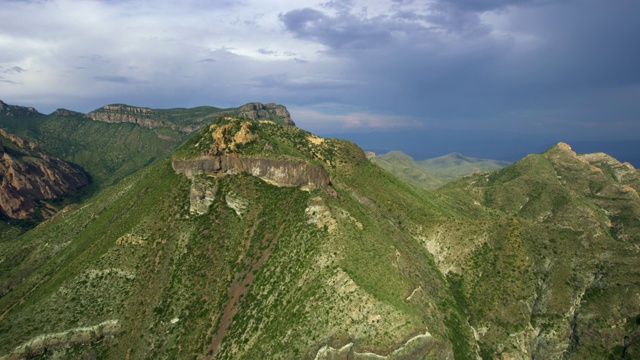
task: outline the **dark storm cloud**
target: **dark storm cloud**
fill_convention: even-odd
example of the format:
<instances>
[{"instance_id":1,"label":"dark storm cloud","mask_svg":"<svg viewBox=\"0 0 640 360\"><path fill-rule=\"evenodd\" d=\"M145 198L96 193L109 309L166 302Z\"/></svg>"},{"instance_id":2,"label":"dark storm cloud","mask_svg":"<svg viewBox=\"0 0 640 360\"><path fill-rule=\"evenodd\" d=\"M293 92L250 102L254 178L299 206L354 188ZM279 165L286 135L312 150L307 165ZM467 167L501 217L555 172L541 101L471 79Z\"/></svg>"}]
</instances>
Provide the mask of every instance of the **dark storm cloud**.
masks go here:
<instances>
[{"instance_id":1,"label":"dark storm cloud","mask_svg":"<svg viewBox=\"0 0 640 360\"><path fill-rule=\"evenodd\" d=\"M280 15L281 20L289 31L299 38L317 41L333 49L350 48L369 48L379 46L389 41L391 31L399 25L386 17L382 16L371 19L362 19L348 12L341 12L335 16L330 16L320 11L309 8L294 10Z\"/></svg>"},{"instance_id":2,"label":"dark storm cloud","mask_svg":"<svg viewBox=\"0 0 640 360\"><path fill-rule=\"evenodd\" d=\"M606 126L615 119L624 120L637 130L640 126L640 102L624 100L637 96L640 83L640 46L636 38L640 31L640 3L624 1L604 2L595 1L573 2L541 1L484 1L446 2L442 1L408 9L401 4L391 7L384 16L363 17L357 8L346 6L336 13L321 7L293 10L280 16L287 30L298 37L326 45L328 54L349 59L352 65L344 74L355 83L351 98L354 103L368 103L379 111L388 111L422 117L439 125L445 123L449 126L562 131L591 131Z\"/></svg>"},{"instance_id":3,"label":"dark storm cloud","mask_svg":"<svg viewBox=\"0 0 640 360\"><path fill-rule=\"evenodd\" d=\"M479 12L500 9L510 6L518 6L527 5L531 6L544 5L555 2L558 2L562 0L458 0L454 1L440 1L439 4L446 4L450 6L456 7L462 10L467 11Z\"/></svg>"}]
</instances>

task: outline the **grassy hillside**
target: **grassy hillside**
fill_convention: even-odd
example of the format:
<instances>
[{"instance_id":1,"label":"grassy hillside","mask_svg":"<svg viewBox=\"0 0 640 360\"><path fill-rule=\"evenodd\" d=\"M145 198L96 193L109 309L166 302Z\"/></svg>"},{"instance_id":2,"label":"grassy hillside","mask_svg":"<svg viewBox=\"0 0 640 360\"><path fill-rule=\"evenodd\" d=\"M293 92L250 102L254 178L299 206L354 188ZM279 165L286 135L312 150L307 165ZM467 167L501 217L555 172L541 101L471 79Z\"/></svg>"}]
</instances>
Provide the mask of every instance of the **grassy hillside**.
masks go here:
<instances>
[{"instance_id":1,"label":"grassy hillside","mask_svg":"<svg viewBox=\"0 0 640 360\"><path fill-rule=\"evenodd\" d=\"M3 295L0 302L0 353L41 353L37 342L21 346L35 337L47 334L48 354L67 357L96 356L103 358L179 358L203 356L217 358L314 358L319 352L328 358L345 346L353 352L397 353L407 359L422 356L474 358L475 344L462 311L426 249L407 230L411 222L426 222L449 215L441 198L418 192L367 161L362 151L350 142L319 138L295 128L255 122L254 134L272 146L269 153L282 148L281 158L297 157L324 164L334 185L306 192L296 187L278 187L246 174L217 177L197 176L192 179L174 173L167 158L102 191L86 203L64 211L17 240L1 245ZM189 212L194 187L207 189L211 201L207 213L200 215ZM188 142L180 153L189 153L189 147L206 143L221 123ZM237 155L254 157L266 155L249 145ZM88 335L76 340L63 334L89 327Z\"/></svg>"},{"instance_id":2,"label":"grassy hillside","mask_svg":"<svg viewBox=\"0 0 640 360\"><path fill-rule=\"evenodd\" d=\"M576 154L565 144L560 144L539 155L531 155L498 172L456 180L442 188L443 193L495 214L496 220L483 229L470 228L441 236L440 241L427 240L441 268L450 269L460 295L468 305L469 322L479 334L483 357L492 358L506 352L534 354L543 358L599 359L603 358L630 359L639 355L640 343L638 282L640 273L636 271L638 259L640 201L636 188L620 182L601 163L599 168ZM627 166L628 182L633 184L638 178L638 171ZM624 167L614 159L616 167Z\"/></svg>"}]
</instances>

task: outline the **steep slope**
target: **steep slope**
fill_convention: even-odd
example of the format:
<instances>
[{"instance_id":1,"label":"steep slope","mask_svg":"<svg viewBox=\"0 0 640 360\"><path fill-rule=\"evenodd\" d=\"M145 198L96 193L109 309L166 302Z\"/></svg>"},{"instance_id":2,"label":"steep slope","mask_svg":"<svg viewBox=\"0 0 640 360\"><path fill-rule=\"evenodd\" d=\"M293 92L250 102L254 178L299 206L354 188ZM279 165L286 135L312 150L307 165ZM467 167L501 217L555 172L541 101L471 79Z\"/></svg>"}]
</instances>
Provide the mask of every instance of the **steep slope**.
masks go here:
<instances>
[{"instance_id":1,"label":"steep slope","mask_svg":"<svg viewBox=\"0 0 640 360\"><path fill-rule=\"evenodd\" d=\"M47 116L31 108L9 105L0 101L0 127L10 132L35 141L44 150L62 159L78 164L91 174L97 187L107 186L115 182L171 152L195 132L206 126L216 117L226 114L235 115L252 119L267 119L293 125L290 115L283 105L252 103L237 108L225 109L204 106L188 109L150 109L119 104L106 106L86 114L60 108Z\"/></svg>"},{"instance_id":2,"label":"steep slope","mask_svg":"<svg viewBox=\"0 0 640 360\"><path fill-rule=\"evenodd\" d=\"M79 188L88 185L90 181L89 176L79 168L41 151L34 144L0 129L0 217L12 219L27 219L46 218L56 210L41 200L52 199L73 193ZM35 212L37 207L41 208Z\"/></svg>"},{"instance_id":3,"label":"steep slope","mask_svg":"<svg viewBox=\"0 0 640 360\"><path fill-rule=\"evenodd\" d=\"M358 147L347 141L320 138L297 128L266 121L223 116L209 124L172 154L96 194L84 203L70 206L19 238L0 242L0 353L12 358L36 356L55 358L189 358L242 359L270 358L457 359L558 359L638 358L640 351L640 276L638 269L640 210L638 170L603 154L578 155L562 142L540 155L531 155L499 171L465 176L431 193L412 187L370 162Z\"/></svg>"},{"instance_id":4,"label":"steep slope","mask_svg":"<svg viewBox=\"0 0 640 360\"><path fill-rule=\"evenodd\" d=\"M440 157L416 161L410 156L399 151L392 151L386 154L376 155L370 152L368 156L371 161L416 187L428 190L437 188L454 179L479 171L490 171L500 169L508 165L509 162L468 157L458 153L452 153Z\"/></svg>"},{"instance_id":5,"label":"steep slope","mask_svg":"<svg viewBox=\"0 0 640 360\"><path fill-rule=\"evenodd\" d=\"M450 232L437 228L423 238L442 270L446 271L466 308L484 357L491 358L508 354L512 358L637 358L640 348L640 273L637 269L640 244L640 200L637 194L638 171L603 154L577 156L566 144L560 143L540 155L531 155L498 172L464 178L442 187L441 191L463 203L494 214L495 221L482 227L467 223Z\"/></svg>"},{"instance_id":6,"label":"steep slope","mask_svg":"<svg viewBox=\"0 0 640 360\"><path fill-rule=\"evenodd\" d=\"M477 349L463 312L425 247L409 233L416 223L426 224L453 216L444 198L414 190L368 161L361 150L347 141L320 138L294 127L236 118L221 118L188 141L171 158L159 161L98 194L86 203L65 210L17 240L0 245L2 293L0 300L0 353L10 357L39 355L69 357L132 358L177 358L194 357L224 359L291 358L327 359L354 356L374 359L376 354L398 359L433 358L474 358Z\"/></svg>"}]
</instances>

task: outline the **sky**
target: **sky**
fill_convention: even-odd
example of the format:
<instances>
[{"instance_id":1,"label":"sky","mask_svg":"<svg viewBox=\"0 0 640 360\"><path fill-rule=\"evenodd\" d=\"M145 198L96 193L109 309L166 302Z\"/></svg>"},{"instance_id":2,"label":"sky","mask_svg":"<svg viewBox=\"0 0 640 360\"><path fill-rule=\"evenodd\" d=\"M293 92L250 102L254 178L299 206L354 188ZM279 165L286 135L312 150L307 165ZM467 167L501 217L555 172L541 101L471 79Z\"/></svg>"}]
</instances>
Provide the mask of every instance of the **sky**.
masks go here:
<instances>
[{"instance_id":1,"label":"sky","mask_svg":"<svg viewBox=\"0 0 640 360\"><path fill-rule=\"evenodd\" d=\"M87 112L113 102L156 108L201 106L236 107L252 101L285 104L298 126L321 135L348 138L367 149L378 151L401 150L421 159L456 151L472 156L514 160L531 152L540 152L557 141L569 142L577 152L604 151L640 166L640 84L640 1L632 0L436 0L346 1L224 0L217 1L117 0L38 0L28 1L4 0L0 9L0 100L13 105L32 106L45 114L61 108Z\"/></svg>"}]
</instances>

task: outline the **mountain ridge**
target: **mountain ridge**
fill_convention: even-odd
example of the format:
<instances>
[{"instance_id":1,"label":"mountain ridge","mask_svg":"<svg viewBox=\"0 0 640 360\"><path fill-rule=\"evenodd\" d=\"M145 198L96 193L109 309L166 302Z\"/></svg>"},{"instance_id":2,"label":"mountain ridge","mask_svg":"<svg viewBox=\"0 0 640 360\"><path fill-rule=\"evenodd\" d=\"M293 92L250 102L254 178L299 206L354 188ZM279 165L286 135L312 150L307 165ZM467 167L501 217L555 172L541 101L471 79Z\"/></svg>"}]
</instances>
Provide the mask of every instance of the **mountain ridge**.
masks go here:
<instances>
[{"instance_id":1,"label":"mountain ridge","mask_svg":"<svg viewBox=\"0 0 640 360\"><path fill-rule=\"evenodd\" d=\"M470 174L476 171L487 171L496 170L508 165L510 162L468 157L456 152L444 155L439 157L427 159L417 161L410 156L400 151L393 151L378 155L371 152L367 153L370 160L407 182L419 188L430 190L435 189L454 179Z\"/></svg>"},{"instance_id":2,"label":"mountain ridge","mask_svg":"<svg viewBox=\"0 0 640 360\"><path fill-rule=\"evenodd\" d=\"M12 105L0 101L0 127L21 137L35 141L46 151L58 157L82 166L93 177L97 187L110 185L155 160L168 154L193 134L208 125L214 118L225 115L233 115L255 120L270 120L283 124L296 126L285 106L272 103L248 103L237 108L223 109L207 106L191 108L155 109L119 104L107 105L86 114L66 109L59 109L47 115L38 112L35 108Z\"/></svg>"},{"instance_id":3,"label":"mountain ridge","mask_svg":"<svg viewBox=\"0 0 640 360\"><path fill-rule=\"evenodd\" d=\"M267 121L227 116L214 120L170 153L82 202L68 207L18 238L0 242L0 354L17 357L181 358L188 357L220 359L291 358L326 359L354 356L373 358L504 359L551 358L586 359L607 358L630 359L640 355L640 274L637 270L640 243L640 199L637 194L640 174L631 166L604 155L578 155L562 142L539 154L532 154L497 171L474 173L453 180L430 192L409 185L369 160L371 156L349 141L320 137L298 128ZM317 180L292 181L305 166L323 170L322 186L307 186ZM59 340L77 330L79 337ZM135 130L139 125L119 124Z\"/></svg>"}]
</instances>

